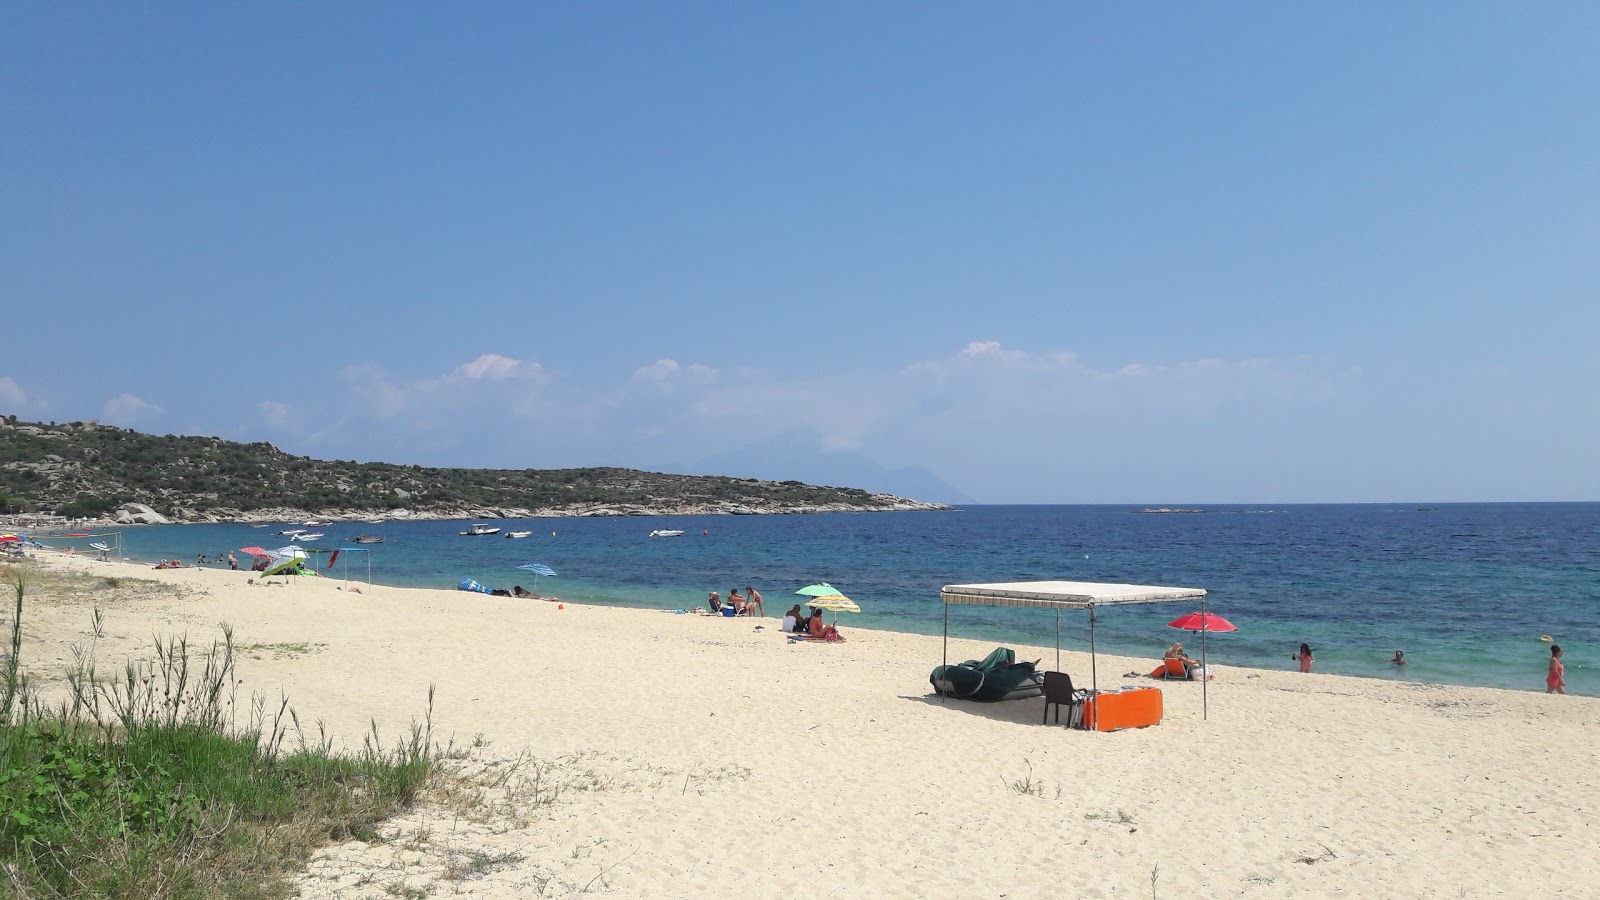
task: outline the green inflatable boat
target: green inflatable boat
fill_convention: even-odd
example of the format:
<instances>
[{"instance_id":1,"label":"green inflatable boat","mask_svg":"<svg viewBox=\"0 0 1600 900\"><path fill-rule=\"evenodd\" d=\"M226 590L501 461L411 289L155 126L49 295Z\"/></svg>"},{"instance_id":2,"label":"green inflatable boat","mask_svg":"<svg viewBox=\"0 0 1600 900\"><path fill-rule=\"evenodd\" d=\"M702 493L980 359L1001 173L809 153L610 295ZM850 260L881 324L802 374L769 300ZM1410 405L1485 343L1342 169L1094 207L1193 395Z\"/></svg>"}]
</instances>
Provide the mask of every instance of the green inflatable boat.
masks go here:
<instances>
[{"instance_id":1,"label":"green inflatable boat","mask_svg":"<svg viewBox=\"0 0 1600 900\"><path fill-rule=\"evenodd\" d=\"M989 702L1040 696L1043 690L1042 673L1036 671L1037 662L1016 662L1014 651L1000 646L981 661L969 660L961 663L936 667L930 675L930 681L936 692L942 696Z\"/></svg>"}]
</instances>

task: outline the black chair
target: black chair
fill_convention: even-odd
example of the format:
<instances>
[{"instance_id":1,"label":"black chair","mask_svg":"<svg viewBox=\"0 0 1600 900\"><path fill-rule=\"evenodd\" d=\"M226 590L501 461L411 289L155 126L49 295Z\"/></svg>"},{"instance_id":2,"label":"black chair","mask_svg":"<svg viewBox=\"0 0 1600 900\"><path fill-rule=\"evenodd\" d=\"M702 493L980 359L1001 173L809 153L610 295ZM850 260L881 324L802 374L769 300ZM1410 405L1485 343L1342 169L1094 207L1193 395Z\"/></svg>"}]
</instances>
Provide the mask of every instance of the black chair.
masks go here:
<instances>
[{"instance_id":1,"label":"black chair","mask_svg":"<svg viewBox=\"0 0 1600 900\"><path fill-rule=\"evenodd\" d=\"M1050 706L1055 705L1056 723L1060 722L1060 705L1064 703L1071 707L1081 702L1088 692L1075 690L1070 675L1063 672L1048 671L1043 673L1043 694L1045 701L1044 715L1040 724L1048 724Z\"/></svg>"}]
</instances>

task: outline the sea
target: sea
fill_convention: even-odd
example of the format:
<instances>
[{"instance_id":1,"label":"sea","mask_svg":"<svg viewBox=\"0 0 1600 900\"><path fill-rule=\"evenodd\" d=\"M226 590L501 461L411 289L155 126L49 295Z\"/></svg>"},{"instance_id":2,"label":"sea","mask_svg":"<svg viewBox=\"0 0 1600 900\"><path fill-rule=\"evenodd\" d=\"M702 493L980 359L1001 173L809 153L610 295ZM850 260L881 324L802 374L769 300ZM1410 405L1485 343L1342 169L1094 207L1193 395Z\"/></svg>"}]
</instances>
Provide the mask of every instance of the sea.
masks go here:
<instances>
[{"instance_id":1,"label":"sea","mask_svg":"<svg viewBox=\"0 0 1600 900\"><path fill-rule=\"evenodd\" d=\"M950 511L499 520L500 536L460 536L466 521L335 522L310 547L345 550L331 566L321 557L323 575L352 582L449 589L468 578L492 588L522 587L576 603L677 610L704 604L708 592L755 585L770 617L782 616L803 586L826 581L860 604L860 614L840 613L839 626L942 635L946 621L939 587L955 583L1068 580L1206 588L1207 606L1239 629L1205 637L1209 663L1295 671L1293 655L1302 641L1313 648L1316 672L1396 680L1543 691L1551 640L1563 647L1568 693L1600 697L1600 503L1209 506L1198 512L1150 513L1113 505L983 505ZM135 560L218 558L249 545L273 549L291 540L274 532L300 523L265 527L240 524L127 527L119 531L120 556ZM1167 627L1193 603L1101 607L1092 634L1098 651L1157 659L1174 639L1198 656L1199 636ZM948 612L949 634L1004 645L1052 647L1058 636L1054 611L953 605ZM1065 649L1088 650L1091 637L1087 612L1061 614L1061 643ZM46 544L87 552L88 539L40 535ZM383 535L383 544L357 546L350 540L360 533ZM546 578L517 567L540 563L558 573ZM650 537L657 529L682 529L680 537ZM503 539L510 530L532 530L527 539ZM1410 662L1402 668L1390 662L1399 648ZM480 596L462 592L461 604L481 602Z\"/></svg>"}]
</instances>

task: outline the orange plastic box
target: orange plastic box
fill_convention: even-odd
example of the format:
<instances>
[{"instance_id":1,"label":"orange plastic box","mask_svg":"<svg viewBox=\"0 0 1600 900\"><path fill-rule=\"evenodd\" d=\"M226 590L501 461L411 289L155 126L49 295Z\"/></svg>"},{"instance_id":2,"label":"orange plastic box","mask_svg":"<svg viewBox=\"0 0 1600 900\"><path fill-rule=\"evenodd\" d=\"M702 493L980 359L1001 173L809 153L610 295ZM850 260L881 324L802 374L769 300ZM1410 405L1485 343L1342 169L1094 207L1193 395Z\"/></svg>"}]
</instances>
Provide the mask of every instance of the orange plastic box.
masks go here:
<instances>
[{"instance_id":1,"label":"orange plastic box","mask_svg":"<svg viewBox=\"0 0 1600 900\"><path fill-rule=\"evenodd\" d=\"M1164 712L1162 691L1149 687L1093 695L1085 700L1083 719L1086 728L1102 731L1112 731L1124 728L1144 727L1159 724Z\"/></svg>"}]
</instances>

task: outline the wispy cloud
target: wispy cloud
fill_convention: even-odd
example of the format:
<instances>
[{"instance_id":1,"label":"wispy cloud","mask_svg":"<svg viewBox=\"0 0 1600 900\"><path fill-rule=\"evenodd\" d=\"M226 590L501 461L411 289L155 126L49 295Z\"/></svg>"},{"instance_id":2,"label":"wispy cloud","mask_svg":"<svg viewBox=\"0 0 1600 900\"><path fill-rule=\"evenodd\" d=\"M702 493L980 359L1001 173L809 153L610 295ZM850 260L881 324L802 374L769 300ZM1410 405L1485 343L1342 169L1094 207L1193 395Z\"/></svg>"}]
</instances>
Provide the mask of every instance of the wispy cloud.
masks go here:
<instances>
[{"instance_id":1,"label":"wispy cloud","mask_svg":"<svg viewBox=\"0 0 1600 900\"><path fill-rule=\"evenodd\" d=\"M19 410L26 406L29 398L27 393L11 376L0 376L0 403L12 410Z\"/></svg>"},{"instance_id":2,"label":"wispy cloud","mask_svg":"<svg viewBox=\"0 0 1600 900\"><path fill-rule=\"evenodd\" d=\"M127 427L135 427L148 424L165 412L163 408L131 393L122 393L105 402L102 411L102 417L107 421Z\"/></svg>"}]
</instances>

